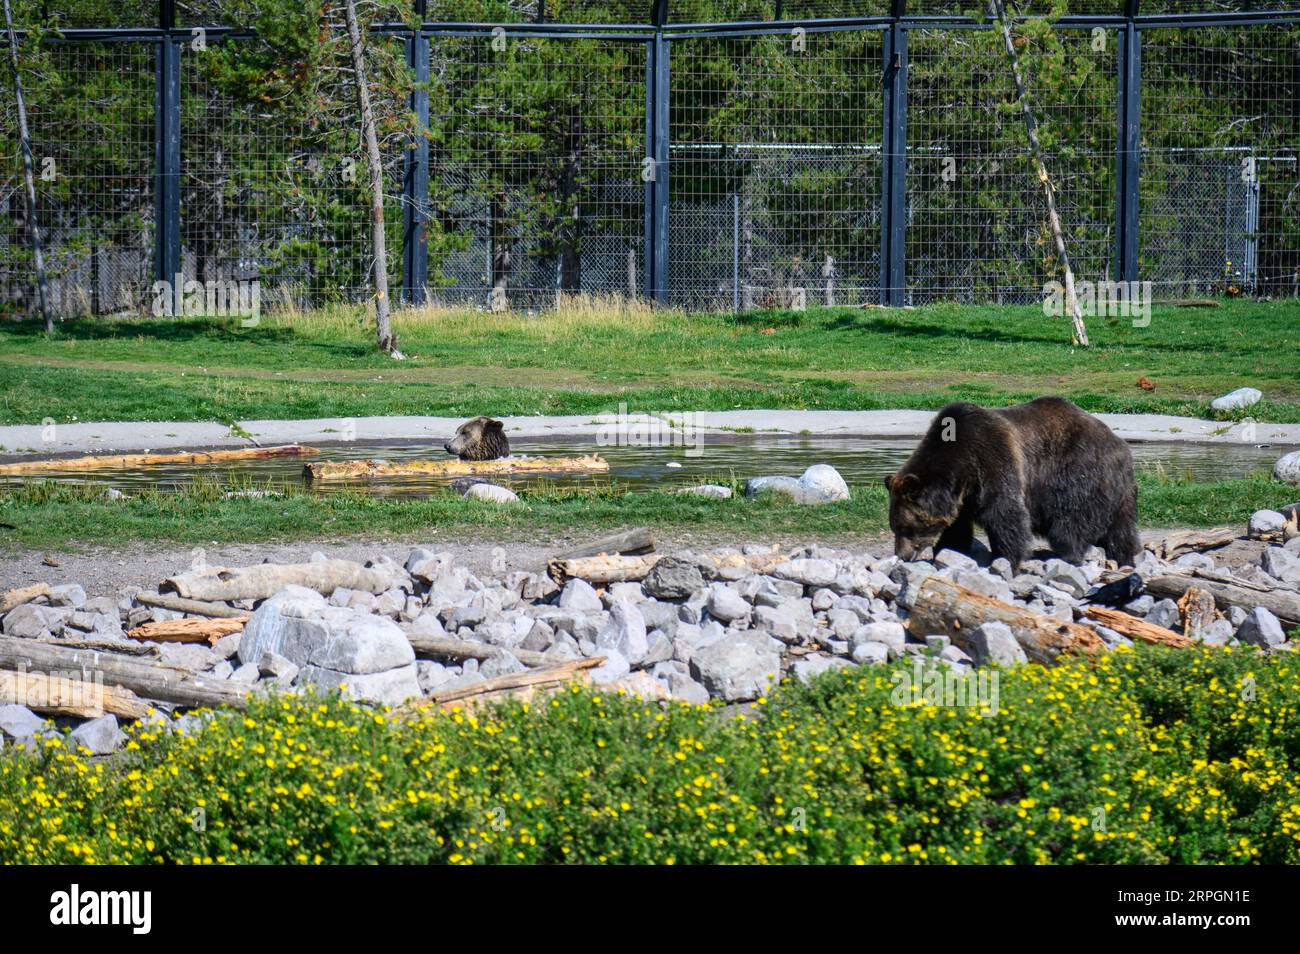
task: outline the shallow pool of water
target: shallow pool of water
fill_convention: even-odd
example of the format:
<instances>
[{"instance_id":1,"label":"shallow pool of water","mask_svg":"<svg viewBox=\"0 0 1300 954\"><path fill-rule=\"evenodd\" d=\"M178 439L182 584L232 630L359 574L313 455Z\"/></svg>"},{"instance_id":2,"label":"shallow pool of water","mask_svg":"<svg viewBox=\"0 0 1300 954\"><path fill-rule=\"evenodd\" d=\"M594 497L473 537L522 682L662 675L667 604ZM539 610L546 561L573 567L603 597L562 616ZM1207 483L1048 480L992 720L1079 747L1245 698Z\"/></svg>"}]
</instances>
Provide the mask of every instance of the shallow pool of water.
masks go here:
<instances>
[{"instance_id":1,"label":"shallow pool of water","mask_svg":"<svg viewBox=\"0 0 1300 954\"><path fill-rule=\"evenodd\" d=\"M610 472L598 475L556 475L545 480L560 488L614 481L624 488L640 490L689 485L720 478L784 474L797 475L814 463L832 464L851 485L873 481L895 471L917 445L915 439L750 435L707 435L701 448L597 446L593 439L511 440L514 453L541 456L559 456L596 452L610 462ZM302 482L303 458L273 458L209 466L168 465L132 470L106 470L72 474L55 471L0 479L5 484L48 477L64 481L108 485L129 493L153 486L170 491L198 478L214 479L238 487L262 487ZM1267 475L1276 459L1287 449L1280 446L1138 443L1131 445L1139 470L1205 481ZM396 443L322 445L320 455L306 460L446 458L439 445ZM421 497L446 485L448 481L421 476L389 479L372 483L331 483L312 485L312 491L323 493L364 486L374 493ZM504 484L536 484L538 476L490 478Z\"/></svg>"}]
</instances>

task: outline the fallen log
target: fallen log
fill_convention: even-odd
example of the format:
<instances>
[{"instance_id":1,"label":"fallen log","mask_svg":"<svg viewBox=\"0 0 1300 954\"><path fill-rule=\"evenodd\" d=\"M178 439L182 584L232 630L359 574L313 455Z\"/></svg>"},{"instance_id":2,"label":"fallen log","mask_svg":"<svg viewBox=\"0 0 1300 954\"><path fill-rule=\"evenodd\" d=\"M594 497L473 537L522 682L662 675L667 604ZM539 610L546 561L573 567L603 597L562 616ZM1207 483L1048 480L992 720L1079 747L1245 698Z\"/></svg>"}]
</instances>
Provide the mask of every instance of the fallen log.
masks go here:
<instances>
[{"instance_id":1,"label":"fallen log","mask_svg":"<svg viewBox=\"0 0 1300 954\"><path fill-rule=\"evenodd\" d=\"M1171 574L1152 577L1146 580L1146 590L1154 596L1181 599L1191 587L1197 587L1209 593L1220 610L1226 610L1234 606L1245 608L1264 607L1289 627L1300 625L1300 593L1280 588L1270 589L1245 581L1227 582L1197 573L1193 575Z\"/></svg>"},{"instance_id":2,"label":"fallen log","mask_svg":"<svg viewBox=\"0 0 1300 954\"><path fill-rule=\"evenodd\" d=\"M1085 611L1086 616L1123 635L1146 643L1171 646L1179 648L1187 648L1193 645L1193 640L1186 636L1116 609L1090 605Z\"/></svg>"},{"instance_id":3,"label":"fallen log","mask_svg":"<svg viewBox=\"0 0 1300 954\"><path fill-rule=\"evenodd\" d=\"M655 542L649 529L642 527L611 535L555 554L552 560L569 560L602 555L621 555L638 554L654 550Z\"/></svg>"},{"instance_id":4,"label":"fallen log","mask_svg":"<svg viewBox=\"0 0 1300 954\"><path fill-rule=\"evenodd\" d=\"M220 619L182 619L145 623L128 631L128 636L139 641L185 643L214 643L221 637L242 631L249 617L243 616Z\"/></svg>"},{"instance_id":5,"label":"fallen log","mask_svg":"<svg viewBox=\"0 0 1300 954\"><path fill-rule=\"evenodd\" d=\"M383 567L364 567L357 562L335 559L296 564L263 564L241 568L211 567L182 574L164 580L159 588L161 592L174 593L185 598L219 602L270 597L288 585L304 586L328 596L336 589L343 588L377 594L408 582L404 573Z\"/></svg>"},{"instance_id":6,"label":"fallen log","mask_svg":"<svg viewBox=\"0 0 1300 954\"><path fill-rule=\"evenodd\" d=\"M282 457L298 457L319 454L319 449L296 444L270 447L259 447L201 452L183 452L163 454L151 454L101 455L0 464L0 474L42 473L49 471L81 471L103 469L126 469L169 464L198 465L222 463L228 461Z\"/></svg>"},{"instance_id":7,"label":"fallen log","mask_svg":"<svg viewBox=\"0 0 1300 954\"><path fill-rule=\"evenodd\" d=\"M369 480L408 476L427 476L437 478L447 478L470 475L498 475L552 473L603 473L609 470L609 463L598 455L583 455L572 457L512 457L481 461L468 461L457 459L433 460L421 459L392 461L378 459L313 462L304 466L304 477L311 482L346 480Z\"/></svg>"},{"instance_id":8,"label":"fallen log","mask_svg":"<svg viewBox=\"0 0 1300 954\"><path fill-rule=\"evenodd\" d=\"M48 598L52 595L50 586L45 582L35 584L6 591L0 598L0 614L6 613L17 606L33 601L42 597Z\"/></svg>"},{"instance_id":9,"label":"fallen log","mask_svg":"<svg viewBox=\"0 0 1300 954\"><path fill-rule=\"evenodd\" d=\"M153 708L128 690L60 676L51 676L36 672L14 671L0 671L0 704L16 704L41 713L89 719L108 714L130 719L143 719Z\"/></svg>"},{"instance_id":10,"label":"fallen log","mask_svg":"<svg viewBox=\"0 0 1300 954\"><path fill-rule=\"evenodd\" d=\"M1240 536L1239 530L1232 527L1219 527L1208 529L1198 529L1174 531L1149 546L1157 556L1163 560L1170 560L1187 553L1216 549L1230 544Z\"/></svg>"},{"instance_id":11,"label":"fallen log","mask_svg":"<svg viewBox=\"0 0 1300 954\"><path fill-rule=\"evenodd\" d=\"M423 699L407 703L398 710L400 715L411 716L431 706L445 707L468 699L523 689L533 689L560 684L573 678L585 670L598 667L606 661L604 656L574 660L540 669L494 677L469 686L434 693Z\"/></svg>"},{"instance_id":12,"label":"fallen log","mask_svg":"<svg viewBox=\"0 0 1300 954\"><path fill-rule=\"evenodd\" d=\"M607 583L643 580L664 553L638 556L602 555L572 559L554 559L548 562L547 573L557 584L563 585L568 579L579 578L591 583ZM754 573L767 573L774 567L789 560L788 555L775 549L770 552L755 554L708 555L695 558L703 562L712 562L716 569L742 567Z\"/></svg>"},{"instance_id":13,"label":"fallen log","mask_svg":"<svg viewBox=\"0 0 1300 954\"><path fill-rule=\"evenodd\" d=\"M508 652L525 665L531 667L548 666L553 663L553 659L539 652L520 649L506 649L477 641L407 634L408 641L417 653L460 661L468 659L485 660L504 655Z\"/></svg>"},{"instance_id":14,"label":"fallen log","mask_svg":"<svg viewBox=\"0 0 1300 954\"><path fill-rule=\"evenodd\" d=\"M1104 652L1104 643L1092 629L1033 612L1026 609L970 590L936 575L923 581L911 603L908 627L917 638L941 634L948 635L959 648L968 651L972 648L969 634L985 622L1000 622L1006 624L1029 658L1048 665L1063 655L1083 656Z\"/></svg>"},{"instance_id":15,"label":"fallen log","mask_svg":"<svg viewBox=\"0 0 1300 954\"><path fill-rule=\"evenodd\" d=\"M158 594L143 592L135 595L135 601L141 604L199 616L233 619L246 616L246 612L219 602L208 602Z\"/></svg>"},{"instance_id":16,"label":"fallen log","mask_svg":"<svg viewBox=\"0 0 1300 954\"><path fill-rule=\"evenodd\" d=\"M70 678L75 674L82 678L101 677L105 685L124 688L142 697L190 707L228 706L240 709L246 708L247 700L245 692L220 681L156 662L145 662L126 656L103 652L71 649L33 640L0 636L0 668L38 672Z\"/></svg>"}]
</instances>

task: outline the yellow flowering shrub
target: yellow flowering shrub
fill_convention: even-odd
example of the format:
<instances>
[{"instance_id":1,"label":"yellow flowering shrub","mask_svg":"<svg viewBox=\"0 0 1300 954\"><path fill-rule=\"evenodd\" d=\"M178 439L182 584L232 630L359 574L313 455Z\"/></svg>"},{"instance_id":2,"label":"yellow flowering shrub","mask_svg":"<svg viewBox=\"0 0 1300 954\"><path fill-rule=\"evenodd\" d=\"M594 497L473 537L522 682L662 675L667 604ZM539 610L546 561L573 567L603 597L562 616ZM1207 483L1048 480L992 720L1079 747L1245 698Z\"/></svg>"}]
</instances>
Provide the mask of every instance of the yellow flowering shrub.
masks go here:
<instances>
[{"instance_id":1,"label":"yellow flowering shrub","mask_svg":"<svg viewBox=\"0 0 1300 954\"><path fill-rule=\"evenodd\" d=\"M33 753L8 751L0 757L0 861L51 863L811 863L1300 863L1300 660L1242 650L1144 648L1049 668L1026 666L1000 673L997 714L974 707L893 704L893 667L830 672L807 687L784 685L740 718L720 708L649 702L575 686L530 702L429 714L405 722L333 697L259 698L246 714L221 714L182 734L148 723L131 729L127 751L97 761L53 739Z\"/></svg>"}]
</instances>

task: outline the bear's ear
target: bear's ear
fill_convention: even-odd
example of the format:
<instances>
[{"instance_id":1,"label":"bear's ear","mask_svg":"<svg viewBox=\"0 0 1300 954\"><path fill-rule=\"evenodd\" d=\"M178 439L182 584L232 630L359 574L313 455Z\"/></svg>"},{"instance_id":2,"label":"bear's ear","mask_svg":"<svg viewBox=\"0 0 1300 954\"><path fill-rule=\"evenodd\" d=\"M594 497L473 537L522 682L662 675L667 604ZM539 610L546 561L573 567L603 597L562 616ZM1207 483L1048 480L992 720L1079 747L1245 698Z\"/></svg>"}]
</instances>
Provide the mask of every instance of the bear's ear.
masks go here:
<instances>
[{"instance_id":1,"label":"bear's ear","mask_svg":"<svg viewBox=\"0 0 1300 954\"><path fill-rule=\"evenodd\" d=\"M503 422L493 419L489 419L487 422L487 427L492 430L503 431Z\"/></svg>"},{"instance_id":2,"label":"bear's ear","mask_svg":"<svg viewBox=\"0 0 1300 954\"><path fill-rule=\"evenodd\" d=\"M914 493L919 485L919 478L913 473L893 475L886 479L886 485L891 492L904 496Z\"/></svg>"}]
</instances>

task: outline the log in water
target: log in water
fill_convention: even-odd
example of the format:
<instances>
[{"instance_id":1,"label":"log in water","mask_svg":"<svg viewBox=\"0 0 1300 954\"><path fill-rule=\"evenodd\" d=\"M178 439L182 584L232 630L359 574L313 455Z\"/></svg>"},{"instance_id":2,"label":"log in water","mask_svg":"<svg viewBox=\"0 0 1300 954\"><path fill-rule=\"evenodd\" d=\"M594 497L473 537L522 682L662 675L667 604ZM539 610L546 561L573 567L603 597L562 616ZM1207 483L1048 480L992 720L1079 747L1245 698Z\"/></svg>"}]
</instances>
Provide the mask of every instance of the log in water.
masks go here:
<instances>
[{"instance_id":1,"label":"log in water","mask_svg":"<svg viewBox=\"0 0 1300 954\"><path fill-rule=\"evenodd\" d=\"M431 460L347 460L310 463L304 467L304 476L311 482L338 480L381 480L386 478L424 475L441 478L539 473L602 473L610 471L608 462L599 455L581 455L573 457L515 457L481 461L468 461L457 459Z\"/></svg>"}]
</instances>

